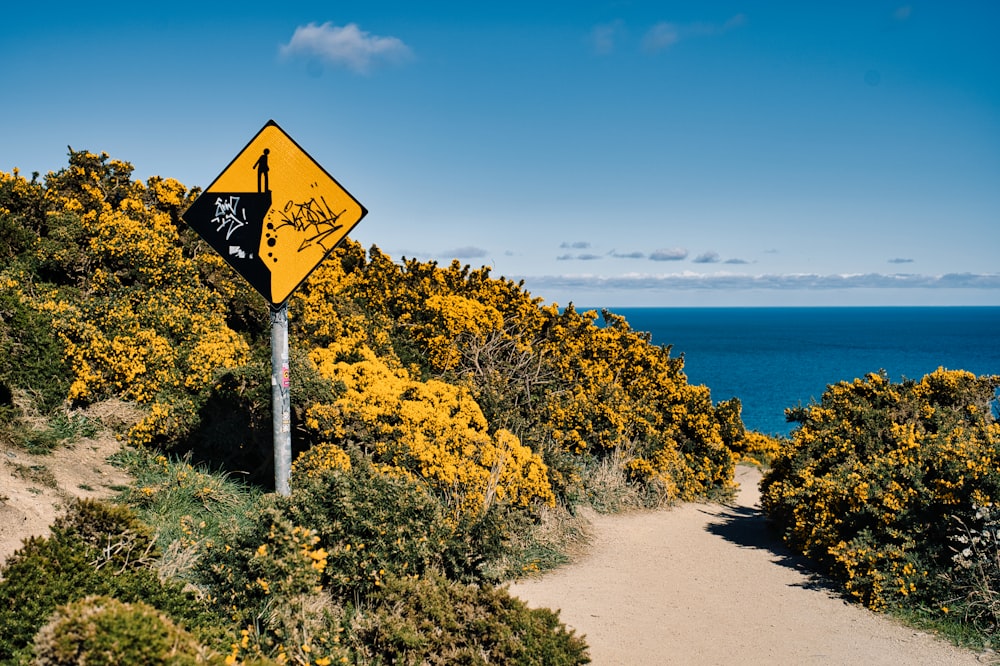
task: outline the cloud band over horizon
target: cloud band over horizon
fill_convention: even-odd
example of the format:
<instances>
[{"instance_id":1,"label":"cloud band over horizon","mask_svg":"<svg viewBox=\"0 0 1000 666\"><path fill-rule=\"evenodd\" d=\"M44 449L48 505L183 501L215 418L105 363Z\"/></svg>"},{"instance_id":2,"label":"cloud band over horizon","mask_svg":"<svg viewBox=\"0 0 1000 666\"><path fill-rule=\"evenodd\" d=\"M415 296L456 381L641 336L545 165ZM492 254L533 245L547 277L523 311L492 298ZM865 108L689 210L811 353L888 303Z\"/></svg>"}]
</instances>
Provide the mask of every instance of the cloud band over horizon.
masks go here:
<instances>
[{"instance_id":1,"label":"cloud band over horizon","mask_svg":"<svg viewBox=\"0 0 1000 666\"><path fill-rule=\"evenodd\" d=\"M658 275L635 274L618 276L572 275L517 276L531 283L533 290L541 287L567 289L591 289L595 288L632 290L679 289L747 290L752 289L785 290L801 290L913 288L932 289L1000 289L1000 273L983 274L971 273L951 273L940 275L902 274L878 274L874 273L837 275L799 274L764 274L758 275L681 273Z\"/></svg>"}]
</instances>

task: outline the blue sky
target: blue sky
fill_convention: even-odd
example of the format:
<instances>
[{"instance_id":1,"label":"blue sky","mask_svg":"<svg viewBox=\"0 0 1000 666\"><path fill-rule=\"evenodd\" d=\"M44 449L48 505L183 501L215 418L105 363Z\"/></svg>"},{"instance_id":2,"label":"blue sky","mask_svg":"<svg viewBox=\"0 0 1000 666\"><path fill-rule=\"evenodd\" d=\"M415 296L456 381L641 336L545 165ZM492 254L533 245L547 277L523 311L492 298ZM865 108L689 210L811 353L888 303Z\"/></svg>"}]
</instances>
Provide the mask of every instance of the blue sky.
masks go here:
<instances>
[{"instance_id":1,"label":"blue sky","mask_svg":"<svg viewBox=\"0 0 1000 666\"><path fill-rule=\"evenodd\" d=\"M351 236L392 256L491 265L494 275L523 279L530 292L547 300L588 306L751 305L1000 305L1000 3L986 1L805 3L801 2L378 2L89 3L55 9L47 3L15 3L0 23L0 171L45 172L65 167L68 145L132 162L137 178L160 175L205 188L269 119L273 119L371 211Z\"/></svg>"}]
</instances>

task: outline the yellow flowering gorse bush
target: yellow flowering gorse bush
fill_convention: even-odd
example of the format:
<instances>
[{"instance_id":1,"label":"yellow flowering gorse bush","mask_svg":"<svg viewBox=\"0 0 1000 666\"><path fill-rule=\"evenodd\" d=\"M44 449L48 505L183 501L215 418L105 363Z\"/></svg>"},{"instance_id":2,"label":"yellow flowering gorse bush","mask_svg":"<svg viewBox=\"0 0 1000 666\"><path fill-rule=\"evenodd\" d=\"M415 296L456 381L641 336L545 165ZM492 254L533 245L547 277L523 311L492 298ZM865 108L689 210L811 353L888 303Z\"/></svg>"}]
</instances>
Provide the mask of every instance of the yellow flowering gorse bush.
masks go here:
<instances>
[{"instance_id":1,"label":"yellow flowering gorse bush","mask_svg":"<svg viewBox=\"0 0 1000 666\"><path fill-rule=\"evenodd\" d=\"M579 313L571 308L560 314L552 313L544 343L564 391L550 393L544 399L545 415L553 439L565 450L601 455L616 449L629 448L634 453L626 468L637 477L656 486L665 500L685 499L731 489L734 461L730 445L723 437L722 421L711 401L707 387L688 385L682 359L670 357L670 349L649 344L649 334L633 331L622 317L606 312L604 327L595 326L596 311Z\"/></svg>"},{"instance_id":2,"label":"yellow flowering gorse bush","mask_svg":"<svg viewBox=\"0 0 1000 666\"><path fill-rule=\"evenodd\" d=\"M36 291L35 308L51 317L52 328L64 346L64 356L72 375L67 400L84 404L113 396L145 404L159 404L135 430L136 443L147 443L170 432L162 425L166 413L177 412L177 398L206 389L219 372L246 364L250 349L246 340L227 326L225 301L199 283L199 266L183 253L176 216L186 203L186 189L176 181L152 178L147 186L130 180L131 165L86 152L71 154L71 168L58 174L49 174L45 217L50 229L34 246L40 265L63 264L70 285L59 284Z\"/></svg>"},{"instance_id":3,"label":"yellow flowering gorse bush","mask_svg":"<svg viewBox=\"0 0 1000 666\"><path fill-rule=\"evenodd\" d=\"M343 274L337 276L328 303L337 302L336 315L325 318L345 327L350 318L341 300L356 304L370 321L382 323L390 333L391 353L385 354L385 343L356 328L347 346L334 344L327 348L340 359L358 361L362 342L379 346L379 357L395 357L412 377L440 378L449 384L465 386L482 410L490 430L507 429L534 451L545 454L551 484L565 494L580 482L579 467L628 449L624 471L637 482L654 488L660 500L684 499L731 491L736 430L723 427L723 415L712 403L707 387L688 385L681 358L671 358L669 349L651 345L648 335L631 330L623 319L607 312L601 325L596 312L579 313L572 307L544 306L515 282L490 277L488 268L472 271L456 262L446 267L410 260L397 265L374 247L367 257L357 246L347 245L340 252ZM308 294L304 318L317 319L311 312L319 311L314 292Z\"/></svg>"},{"instance_id":4,"label":"yellow flowering gorse bush","mask_svg":"<svg viewBox=\"0 0 1000 666\"><path fill-rule=\"evenodd\" d=\"M831 385L818 403L789 413L800 424L762 481L762 507L779 524L789 545L824 564L844 585L848 592L873 609L908 603L911 596L927 601L948 593L940 589L942 577L950 565L949 531L955 528L953 517L967 518L973 508L1000 500L1000 425L994 419L990 404L1000 377L977 377L968 372L939 369L918 381L890 382L884 374L871 374L862 379Z\"/></svg>"},{"instance_id":5,"label":"yellow flowering gorse bush","mask_svg":"<svg viewBox=\"0 0 1000 666\"><path fill-rule=\"evenodd\" d=\"M333 403L313 405L307 412L306 426L315 430L324 441L360 441L385 472L426 479L458 512L478 512L486 509L494 497L522 507L529 507L537 502L552 504L554 499L541 458L504 429L491 434L482 412L466 389L437 380L413 381L405 369L391 367L365 347L357 350L365 359L354 363L339 361L336 350L316 349L312 356L322 376L345 387L344 394ZM304 472L326 463L315 461L299 465ZM340 459L343 450L330 448L328 454Z\"/></svg>"},{"instance_id":6,"label":"yellow flowering gorse bush","mask_svg":"<svg viewBox=\"0 0 1000 666\"><path fill-rule=\"evenodd\" d=\"M496 308L464 296L434 294L425 301L422 314L424 322L414 323L412 313L405 313L402 318L403 325L411 325L413 337L425 346L429 364L434 372L440 373L456 369L462 360L461 342L465 339L472 341L483 339L491 332L502 328L504 318Z\"/></svg>"}]
</instances>

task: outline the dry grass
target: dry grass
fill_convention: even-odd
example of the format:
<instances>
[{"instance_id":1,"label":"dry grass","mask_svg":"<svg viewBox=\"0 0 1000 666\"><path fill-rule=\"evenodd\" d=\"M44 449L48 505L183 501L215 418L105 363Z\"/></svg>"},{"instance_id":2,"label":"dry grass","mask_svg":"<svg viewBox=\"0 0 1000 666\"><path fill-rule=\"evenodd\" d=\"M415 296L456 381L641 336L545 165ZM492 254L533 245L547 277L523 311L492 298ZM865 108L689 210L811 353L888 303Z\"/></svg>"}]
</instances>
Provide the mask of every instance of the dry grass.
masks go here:
<instances>
[{"instance_id":1,"label":"dry grass","mask_svg":"<svg viewBox=\"0 0 1000 666\"><path fill-rule=\"evenodd\" d=\"M81 411L83 416L100 421L104 426L116 432L122 432L138 423L145 415L144 410L134 403L126 402L116 398L112 398L88 406Z\"/></svg>"},{"instance_id":2,"label":"dry grass","mask_svg":"<svg viewBox=\"0 0 1000 666\"><path fill-rule=\"evenodd\" d=\"M42 464L26 465L8 462L6 463L12 466L14 475L28 482L35 483L48 488L56 488L58 485L55 475L47 466Z\"/></svg>"},{"instance_id":3,"label":"dry grass","mask_svg":"<svg viewBox=\"0 0 1000 666\"><path fill-rule=\"evenodd\" d=\"M583 484L586 489L588 502L598 513L617 513L647 506L644 494L636 485L629 482L624 466L634 458L632 447L618 447L612 451L611 455L590 468Z\"/></svg>"}]
</instances>

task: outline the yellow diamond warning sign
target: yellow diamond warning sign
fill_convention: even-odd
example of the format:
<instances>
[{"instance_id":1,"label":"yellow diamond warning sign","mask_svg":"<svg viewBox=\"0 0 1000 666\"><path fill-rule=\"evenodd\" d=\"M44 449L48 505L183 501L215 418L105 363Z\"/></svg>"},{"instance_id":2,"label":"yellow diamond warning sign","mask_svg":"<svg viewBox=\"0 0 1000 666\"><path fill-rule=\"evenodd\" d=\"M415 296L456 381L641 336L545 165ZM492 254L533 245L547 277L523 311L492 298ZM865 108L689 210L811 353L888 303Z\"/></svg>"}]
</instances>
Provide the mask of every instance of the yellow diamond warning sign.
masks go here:
<instances>
[{"instance_id":1,"label":"yellow diamond warning sign","mask_svg":"<svg viewBox=\"0 0 1000 666\"><path fill-rule=\"evenodd\" d=\"M281 305L366 214L367 210L273 121L268 122L181 217L242 276L275 307Z\"/></svg>"}]
</instances>

